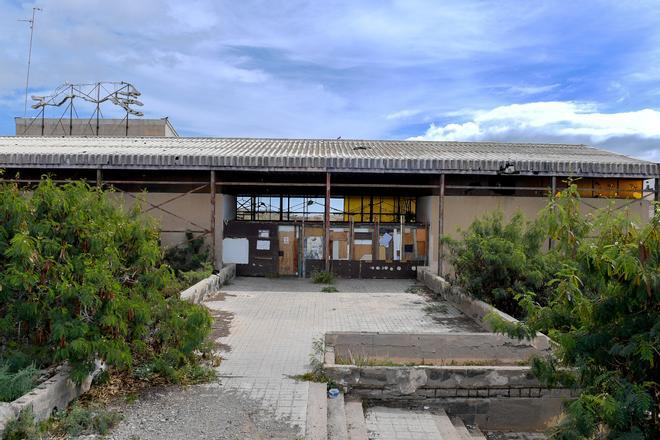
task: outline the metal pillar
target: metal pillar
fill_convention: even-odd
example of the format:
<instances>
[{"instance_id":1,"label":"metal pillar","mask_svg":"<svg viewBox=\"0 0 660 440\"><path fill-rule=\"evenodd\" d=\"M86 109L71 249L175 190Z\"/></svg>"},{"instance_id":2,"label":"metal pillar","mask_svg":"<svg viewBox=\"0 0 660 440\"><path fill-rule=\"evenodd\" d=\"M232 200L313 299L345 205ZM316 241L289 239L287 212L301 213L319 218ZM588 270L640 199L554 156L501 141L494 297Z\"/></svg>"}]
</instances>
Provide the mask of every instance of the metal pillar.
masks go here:
<instances>
[{"instance_id":1,"label":"metal pillar","mask_svg":"<svg viewBox=\"0 0 660 440\"><path fill-rule=\"evenodd\" d=\"M324 213L324 236L325 240L324 247L325 269L326 271L330 271L330 204L330 191L331 179L330 172L326 172L326 189Z\"/></svg>"},{"instance_id":2,"label":"metal pillar","mask_svg":"<svg viewBox=\"0 0 660 440\"><path fill-rule=\"evenodd\" d=\"M96 172L96 183L97 187L101 188L102 186L102 171L101 169L97 169Z\"/></svg>"},{"instance_id":3,"label":"metal pillar","mask_svg":"<svg viewBox=\"0 0 660 440\"><path fill-rule=\"evenodd\" d=\"M443 274L443 255L444 251L442 238L444 234L444 215L445 193L445 174L440 174L440 183L438 200L439 204L438 227L437 241L438 263L437 274L442 277Z\"/></svg>"},{"instance_id":4,"label":"metal pillar","mask_svg":"<svg viewBox=\"0 0 660 440\"><path fill-rule=\"evenodd\" d=\"M216 266L218 266L216 250L216 236L215 232L216 216L216 177L215 170L210 170L210 194L211 210L210 223L211 247L212 262L214 270L220 270L221 268Z\"/></svg>"}]
</instances>

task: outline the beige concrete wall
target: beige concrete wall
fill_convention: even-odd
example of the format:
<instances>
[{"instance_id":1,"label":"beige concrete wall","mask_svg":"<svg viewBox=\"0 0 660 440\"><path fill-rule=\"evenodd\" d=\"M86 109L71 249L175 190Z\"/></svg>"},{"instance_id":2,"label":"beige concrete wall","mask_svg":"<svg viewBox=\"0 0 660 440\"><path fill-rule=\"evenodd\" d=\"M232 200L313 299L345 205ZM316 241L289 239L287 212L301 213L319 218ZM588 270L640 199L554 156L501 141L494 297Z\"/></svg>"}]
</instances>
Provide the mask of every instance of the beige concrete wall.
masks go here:
<instances>
[{"instance_id":1,"label":"beige concrete wall","mask_svg":"<svg viewBox=\"0 0 660 440\"><path fill-rule=\"evenodd\" d=\"M46 118L43 122L43 135L48 136L70 136L70 130L72 136L96 136L96 119L75 119L70 123L69 119L62 119ZM128 119L128 136L167 137L174 137L179 136L166 118L160 119ZM99 119L99 136L122 137L126 136L126 121L121 119ZM16 136L42 136L42 119L16 118L15 123Z\"/></svg>"}]
</instances>

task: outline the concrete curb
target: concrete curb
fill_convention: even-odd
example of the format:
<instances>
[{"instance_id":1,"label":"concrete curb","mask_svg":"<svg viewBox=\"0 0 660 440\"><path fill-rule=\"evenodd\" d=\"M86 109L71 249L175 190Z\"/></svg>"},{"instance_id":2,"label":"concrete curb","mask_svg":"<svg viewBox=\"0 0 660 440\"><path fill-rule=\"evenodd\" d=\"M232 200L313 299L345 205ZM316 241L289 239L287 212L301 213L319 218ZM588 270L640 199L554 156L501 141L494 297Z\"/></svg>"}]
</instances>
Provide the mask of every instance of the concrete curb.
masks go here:
<instances>
[{"instance_id":1,"label":"concrete curb","mask_svg":"<svg viewBox=\"0 0 660 440\"><path fill-rule=\"evenodd\" d=\"M95 371L91 374L79 385L70 380L70 368L66 366L59 367L54 375L27 393L12 402L0 404L0 433L3 432L9 422L17 417L24 410L31 408L36 421L41 421L47 419L56 411L66 408L69 403L89 390L94 377L104 370L105 366L97 360Z\"/></svg>"},{"instance_id":2,"label":"concrete curb","mask_svg":"<svg viewBox=\"0 0 660 440\"><path fill-rule=\"evenodd\" d=\"M361 400L346 398L345 402L346 422L347 426L348 440L368 440L368 432L364 413Z\"/></svg>"},{"instance_id":3,"label":"concrete curb","mask_svg":"<svg viewBox=\"0 0 660 440\"><path fill-rule=\"evenodd\" d=\"M306 440L327 440L328 436L328 426L327 384L321 383L309 382L306 416L305 437Z\"/></svg>"},{"instance_id":4,"label":"concrete curb","mask_svg":"<svg viewBox=\"0 0 660 440\"><path fill-rule=\"evenodd\" d=\"M348 440L348 433L346 415L344 398L344 394L340 392L340 395L332 399L328 399L328 431L327 436L328 440Z\"/></svg>"},{"instance_id":5,"label":"concrete curb","mask_svg":"<svg viewBox=\"0 0 660 440\"><path fill-rule=\"evenodd\" d=\"M212 275L205 279L200 281L194 285L185 290L180 293L180 298L196 304L202 303L208 294L216 292L220 290L221 286L235 277L236 273L236 264L227 264L216 274Z\"/></svg>"},{"instance_id":6,"label":"concrete curb","mask_svg":"<svg viewBox=\"0 0 660 440\"><path fill-rule=\"evenodd\" d=\"M454 305L463 313L472 319L487 330L492 332L493 328L488 323L484 321L484 317L492 312L496 313L504 320L511 323L519 323L517 319L503 312L492 306L465 293L458 286L453 286L443 278L433 273L426 267L419 267L417 271L417 280L423 283L431 290L435 293L441 295L448 301ZM533 346L540 350L549 350L552 346L552 340L547 336L539 332L535 338L531 341Z\"/></svg>"}]
</instances>

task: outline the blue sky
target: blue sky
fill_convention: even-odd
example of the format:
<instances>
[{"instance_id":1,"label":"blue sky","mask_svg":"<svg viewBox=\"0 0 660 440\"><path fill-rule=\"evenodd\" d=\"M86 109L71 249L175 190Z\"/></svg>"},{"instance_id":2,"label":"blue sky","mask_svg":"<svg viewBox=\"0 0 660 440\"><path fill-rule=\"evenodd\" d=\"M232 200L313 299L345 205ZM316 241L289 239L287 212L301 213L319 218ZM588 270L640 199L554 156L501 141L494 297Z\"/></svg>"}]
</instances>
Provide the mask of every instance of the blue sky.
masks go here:
<instances>
[{"instance_id":1,"label":"blue sky","mask_svg":"<svg viewBox=\"0 0 660 440\"><path fill-rule=\"evenodd\" d=\"M13 117L22 115L28 35L27 25L16 20L27 17L35 4L43 8L37 19L31 81L31 93L46 93L64 82L129 81L141 91L147 117L169 116L181 135L205 136L292 137L523 141L584 143L660 162L660 1L415 1L287 1L265 0L258 1L42 0L36 3L0 0L0 134L14 135Z\"/></svg>"}]
</instances>

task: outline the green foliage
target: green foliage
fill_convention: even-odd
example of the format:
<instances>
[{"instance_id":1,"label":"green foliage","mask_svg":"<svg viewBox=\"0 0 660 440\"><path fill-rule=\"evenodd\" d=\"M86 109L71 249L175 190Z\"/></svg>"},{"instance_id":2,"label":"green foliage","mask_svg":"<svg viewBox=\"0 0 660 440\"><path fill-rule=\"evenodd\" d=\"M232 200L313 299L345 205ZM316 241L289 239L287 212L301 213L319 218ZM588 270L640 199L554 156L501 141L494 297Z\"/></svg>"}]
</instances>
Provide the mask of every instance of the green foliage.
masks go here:
<instances>
[{"instance_id":1,"label":"green foliage","mask_svg":"<svg viewBox=\"0 0 660 440\"><path fill-rule=\"evenodd\" d=\"M96 407L84 407L78 404L73 404L68 411L61 411L44 424L43 428L50 433L64 435L68 437L75 437L83 435L96 434L104 435L108 433L110 429L122 420L122 416L118 413L113 411L109 411Z\"/></svg>"},{"instance_id":2,"label":"green foliage","mask_svg":"<svg viewBox=\"0 0 660 440\"><path fill-rule=\"evenodd\" d=\"M313 271L311 275L312 282L318 284L333 284L335 280L334 276L331 272L325 271Z\"/></svg>"},{"instance_id":3,"label":"green foliage","mask_svg":"<svg viewBox=\"0 0 660 440\"><path fill-rule=\"evenodd\" d=\"M519 294L533 292L539 301L545 301L547 294L546 284L550 279L551 270L555 265L550 255L543 254L540 249L545 237L538 223L527 223L521 213L515 214L509 223L505 223L502 212L496 211L476 220L462 235L461 240L454 240L448 237L443 238L450 251L450 262L456 270L456 282L472 295L493 305L502 311L517 317L524 317L525 311L515 298Z\"/></svg>"},{"instance_id":4,"label":"green foliage","mask_svg":"<svg viewBox=\"0 0 660 440\"><path fill-rule=\"evenodd\" d=\"M184 244L170 248L165 253L164 261L176 272L187 272L196 271L208 265L209 251L207 246L205 246L203 236L195 237L191 231L185 231L186 240Z\"/></svg>"},{"instance_id":5,"label":"green foliage","mask_svg":"<svg viewBox=\"0 0 660 440\"><path fill-rule=\"evenodd\" d=\"M581 389L580 397L568 405L565 418L550 434L557 439L618 438L659 438L658 418L660 390L657 381L660 356L660 215L656 205L654 216L648 224L642 225L635 222L625 210L617 210L612 205L586 216L579 211L580 201L575 184L552 199L542 214L548 235L555 243L552 252L562 264L549 283L553 291L546 304L540 304L523 295L519 299L528 314L525 323L512 326L500 320L499 331L531 335L538 330L546 331L558 345L555 359L536 360L533 366L535 374L549 385L560 383Z\"/></svg>"},{"instance_id":6,"label":"green foliage","mask_svg":"<svg viewBox=\"0 0 660 440\"><path fill-rule=\"evenodd\" d=\"M338 289L336 287L332 286L324 286L321 290L321 292L326 293L333 293L338 292Z\"/></svg>"},{"instance_id":7,"label":"green foliage","mask_svg":"<svg viewBox=\"0 0 660 440\"><path fill-rule=\"evenodd\" d=\"M40 372L32 365L20 369L16 371L11 371L9 364L0 364L0 402L10 402L25 394L29 391L36 385L36 381Z\"/></svg>"},{"instance_id":8,"label":"green foliage","mask_svg":"<svg viewBox=\"0 0 660 440\"><path fill-rule=\"evenodd\" d=\"M20 412L19 416L15 419L8 422L2 434L2 440L37 440L42 438L40 431L35 422L33 413L31 409L27 409Z\"/></svg>"},{"instance_id":9,"label":"green foliage","mask_svg":"<svg viewBox=\"0 0 660 440\"><path fill-rule=\"evenodd\" d=\"M204 262L200 267L195 270L187 271L179 271L177 274L184 284L185 288L189 287L207 278L212 275L213 271L212 265L208 262Z\"/></svg>"},{"instance_id":10,"label":"green foliage","mask_svg":"<svg viewBox=\"0 0 660 440\"><path fill-rule=\"evenodd\" d=\"M59 186L45 178L27 194L11 183L0 186L0 338L1 356L11 362L16 359L27 358L39 367L67 360L71 366L73 379L79 382L94 368L94 359L99 358L118 368L130 368L145 363L158 365L156 371L174 380L181 379L173 371L183 371L195 363L211 328L211 317L203 307L182 301L178 298L177 285L172 269L162 263L158 229L154 224L140 215L139 207L127 212L116 204L107 193L81 182L72 182Z\"/></svg>"},{"instance_id":11,"label":"green foliage","mask_svg":"<svg viewBox=\"0 0 660 440\"><path fill-rule=\"evenodd\" d=\"M70 438L85 435L105 435L123 418L118 412L105 410L98 407L84 407L76 403L67 410L60 411L44 422L36 423L31 409L22 411L18 418L8 423L3 434L3 439L14 440L28 439L32 440L52 438Z\"/></svg>"}]
</instances>

